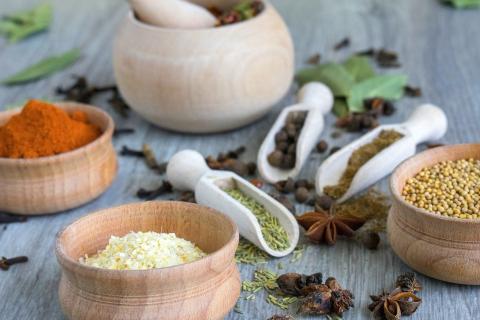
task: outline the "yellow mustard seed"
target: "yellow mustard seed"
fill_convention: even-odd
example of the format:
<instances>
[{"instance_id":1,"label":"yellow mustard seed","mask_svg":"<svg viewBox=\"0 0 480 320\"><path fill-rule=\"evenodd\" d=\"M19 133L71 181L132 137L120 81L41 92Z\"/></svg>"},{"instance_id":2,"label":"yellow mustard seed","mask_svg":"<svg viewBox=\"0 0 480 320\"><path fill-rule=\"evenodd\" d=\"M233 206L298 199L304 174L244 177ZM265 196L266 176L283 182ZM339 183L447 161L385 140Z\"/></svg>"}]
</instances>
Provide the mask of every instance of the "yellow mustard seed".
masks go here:
<instances>
[{"instance_id":1,"label":"yellow mustard seed","mask_svg":"<svg viewBox=\"0 0 480 320\"><path fill-rule=\"evenodd\" d=\"M475 219L480 217L480 160L472 159L463 159L454 161L443 161L431 167L424 168L413 177L408 179L402 191L402 195L407 202L415 206L441 215L465 219Z\"/></svg>"}]
</instances>

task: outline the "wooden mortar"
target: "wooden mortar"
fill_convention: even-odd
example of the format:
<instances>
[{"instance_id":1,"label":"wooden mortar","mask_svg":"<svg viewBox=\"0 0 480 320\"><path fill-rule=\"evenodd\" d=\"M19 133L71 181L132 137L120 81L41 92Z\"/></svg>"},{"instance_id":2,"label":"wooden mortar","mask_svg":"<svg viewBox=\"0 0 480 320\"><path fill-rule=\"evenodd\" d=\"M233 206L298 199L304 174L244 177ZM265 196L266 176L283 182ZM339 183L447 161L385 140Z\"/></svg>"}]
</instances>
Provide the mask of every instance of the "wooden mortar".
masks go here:
<instances>
[{"instance_id":1,"label":"wooden mortar","mask_svg":"<svg viewBox=\"0 0 480 320\"><path fill-rule=\"evenodd\" d=\"M480 219L464 219L447 217L424 210L411 205L404 200L401 194L407 179L412 177L423 168L432 166L441 161L471 158L480 159L480 144L461 144L434 148L423 152L411 158L400 165L392 175L390 185L393 196L393 204L388 219L387 227L390 244L394 251L404 262L417 271L434 278L452 283L476 285L480 285Z\"/></svg>"},{"instance_id":2,"label":"wooden mortar","mask_svg":"<svg viewBox=\"0 0 480 320\"><path fill-rule=\"evenodd\" d=\"M223 131L243 126L252 122L263 116L285 95L292 81L294 68L294 54L292 40L285 24L272 5L267 2L264 11L257 16L247 21L217 28L191 29L174 29L157 27L140 22L131 11L121 24L114 43L113 56L115 78L123 97L134 110L147 120L161 127L177 131L198 133ZM198 1L202 4L219 4L223 1Z\"/></svg>"},{"instance_id":3,"label":"wooden mortar","mask_svg":"<svg viewBox=\"0 0 480 320\"><path fill-rule=\"evenodd\" d=\"M98 108L84 104L69 102L63 102L54 104L70 113L78 109L86 113L90 122L100 127L103 132L96 140L75 150L52 156L29 159L20 159L0 158L0 211L26 215L35 215L56 213L82 205L98 197L112 184L117 172L117 165L116 154L112 144L112 136L114 128L114 123L110 116ZM0 112L0 125L4 124L14 115L19 113L20 109Z\"/></svg>"},{"instance_id":4,"label":"wooden mortar","mask_svg":"<svg viewBox=\"0 0 480 320\"><path fill-rule=\"evenodd\" d=\"M56 249L57 258L62 268L62 274L59 291L60 301L63 310L68 319L97 320L113 319L118 320L126 319L199 320L209 319L214 320L222 319L234 306L240 294L240 277L234 257L239 237L237 226L228 217L212 209L195 204L167 201L156 201L125 205L96 212L78 220L58 234ZM91 267L77 262L86 254L91 255L104 248L112 235L122 236L132 231L151 231L175 234L194 243L209 255L197 261L172 267L146 270L110 270Z\"/></svg>"}]
</instances>

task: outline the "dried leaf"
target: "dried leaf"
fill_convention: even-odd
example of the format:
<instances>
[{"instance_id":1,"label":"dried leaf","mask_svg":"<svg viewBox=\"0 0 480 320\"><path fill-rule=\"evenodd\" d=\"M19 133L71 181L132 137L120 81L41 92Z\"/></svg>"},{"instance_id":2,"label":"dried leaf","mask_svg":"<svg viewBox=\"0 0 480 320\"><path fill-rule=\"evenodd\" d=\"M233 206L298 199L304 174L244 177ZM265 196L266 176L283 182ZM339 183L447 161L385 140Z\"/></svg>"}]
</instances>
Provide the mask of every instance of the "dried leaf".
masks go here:
<instances>
[{"instance_id":1,"label":"dried leaf","mask_svg":"<svg viewBox=\"0 0 480 320\"><path fill-rule=\"evenodd\" d=\"M391 100L400 99L404 93L404 87L407 83L407 77L404 75L378 75L355 84L351 89L350 94L347 99L347 101L350 111L357 112L364 112L363 100L376 97Z\"/></svg>"},{"instance_id":2,"label":"dried leaf","mask_svg":"<svg viewBox=\"0 0 480 320\"><path fill-rule=\"evenodd\" d=\"M480 6L480 0L441 0L442 2L452 6L452 7L461 9L468 8L472 8Z\"/></svg>"},{"instance_id":3,"label":"dried leaf","mask_svg":"<svg viewBox=\"0 0 480 320\"><path fill-rule=\"evenodd\" d=\"M300 85L314 81L318 81L323 83L328 86L336 97L347 97L355 83L354 79L342 64L328 63L314 67L303 69L298 72L296 76L296 79Z\"/></svg>"},{"instance_id":4,"label":"dried leaf","mask_svg":"<svg viewBox=\"0 0 480 320\"><path fill-rule=\"evenodd\" d=\"M15 85L24 83L39 79L49 75L55 72L63 69L69 66L75 62L80 56L80 49L74 49L60 55L54 56L44 59L29 67L3 80L1 83L5 85Z\"/></svg>"},{"instance_id":5,"label":"dried leaf","mask_svg":"<svg viewBox=\"0 0 480 320\"><path fill-rule=\"evenodd\" d=\"M0 34L2 34L8 38L9 42L14 43L36 33L46 30L52 22L52 6L47 3L42 3L30 10L17 12L3 17L0 21Z\"/></svg>"},{"instance_id":6,"label":"dried leaf","mask_svg":"<svg viewBox=\"0 0 480 320\"><path fill-rule=\"evenodd\" d=\"M332 110L335 115L340 118L348 115L349 113L349 109L345 98L335 98L334 103L333 109Z\"/></svg>"},{"instance_id":7,"label":"dried leaf","mask_svg":"<svg viewBox=\"0 0 480 320\"><path fill-rule=\"evenodd\" d=\"M375 76L375 72L372 67L370 63L368 58L364 56L353 55L347 60L342 64L345 68L351 75L355 81L361 81Z\"/></svg>"}]
</instances>

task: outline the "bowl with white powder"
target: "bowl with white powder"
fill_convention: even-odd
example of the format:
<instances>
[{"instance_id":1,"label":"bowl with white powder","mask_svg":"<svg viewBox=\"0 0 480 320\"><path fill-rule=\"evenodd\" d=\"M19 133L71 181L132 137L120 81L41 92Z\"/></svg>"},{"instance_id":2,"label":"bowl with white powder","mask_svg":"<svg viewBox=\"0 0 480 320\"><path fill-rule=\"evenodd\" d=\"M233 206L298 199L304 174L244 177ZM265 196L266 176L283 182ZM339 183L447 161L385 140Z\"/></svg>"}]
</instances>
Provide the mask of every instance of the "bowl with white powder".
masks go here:
<instances>
[{"instance_id":1,"label":"bowl with white powder","mask_svg":"<svg viewBox=\"0 0 480 320\"><path fill-rule=\"evenodd\" d=\"M221 319L234 307L240 291L240 279L234 256L238 241L238 231L234 222L220 212L194 204L166 201L129 204L96 212L75 221L57 235L56 255L62 270L59 292L61 306L68 319L193 319Z\"/></svg>"}]
</instances>

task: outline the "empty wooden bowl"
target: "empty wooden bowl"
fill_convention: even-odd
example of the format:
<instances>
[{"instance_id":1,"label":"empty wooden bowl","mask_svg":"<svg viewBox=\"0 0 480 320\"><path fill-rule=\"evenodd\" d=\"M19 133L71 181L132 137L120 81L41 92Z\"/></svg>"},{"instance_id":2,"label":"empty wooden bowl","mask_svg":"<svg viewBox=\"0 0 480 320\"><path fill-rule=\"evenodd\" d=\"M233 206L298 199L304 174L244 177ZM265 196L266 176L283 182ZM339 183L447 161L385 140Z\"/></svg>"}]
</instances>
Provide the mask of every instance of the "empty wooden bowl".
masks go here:
<instances>
[{"instance_id":1,"label":"empty wooden bowl","mask_svg":"<svg viewBox=\"0 0 480 320\"><path fill-rule=\"evenodd\" d=\"M226 216L212 209L195 204L167 201L156 201L131 204L100 211L81 218L58 234L56 249L57 258L62 268L62 274L59 291L60 302L65 315L70 319L114 320L147 319L178 320L213 320L222 319L234 306L240 294L240 277L234 257L238 242L239 235L236 225ZM122 236L132 231L153 231L161 233L173 233L192 242L209 255L195 262L164 268L145 270L112 270L96 268L79 263L79 258L87 254L91 255L104 248L112 235Z\"/></svg>"},{"instance_id":2,"label":"empty wooden bowl","mask_svg":"<svg viewBox=\"0 0 480 320\"><path fill-rule=\"evenodd\" d=\"M405 202L401 194L407 179L412 177L423 168L431 166L441 161L465 159L469 158L480 159L480 144L462 144L435 148L423 152L407 160L396 169L391 178L391 189L393 196L393 203L388 220L388 234L391 247L400 258L413 269L431 277L452 283L478 285L480 284L480 219L473 220L445 217L416 207Z\"/></svg>"},{"instance_id":3,"label":"empty wooden bowl","mask_svg":"<svg viewBox=\"0 0 480 320\"><path fill-rule=\"evenodd\" d=\"M116 156L111 140L114 127L113 121L109 115L98 108L84 104L63 102L54 104L70 112L80 110L86 113L90 122L100 127L103 132L101 136L86 146L64 153L57 155L32 159L20 159L0 158L0 211L26 215L32 215L56 213L82 205L94 199L104 192L111 184L117 172L117 165ZM10 117L21 111L17 109L0 113L0 125L6 123Z\"/></svg>"},{"instance_id":4,"label":"empty wooden bowl","mask_svg":"<svg viewBox=\"0 0 480 320\"><path fill-rule=\"evenodd\" d=\"M262 13L247 21L217 28L199 29L172 29L156 27L137 20L134 13L130 11L118 30L114 44L113 57L115 77L121 93L132 108L147 120L161 127L182 132L216 132L236 128L255 121L264 115L285 95L293 79L294 59L293 45L288 29L280 16L270 4L266 2L266 7ZM215 5L219 7L233 1L217 0L195 0L204 5Z\"/></svg>"}]
</instances>

